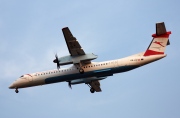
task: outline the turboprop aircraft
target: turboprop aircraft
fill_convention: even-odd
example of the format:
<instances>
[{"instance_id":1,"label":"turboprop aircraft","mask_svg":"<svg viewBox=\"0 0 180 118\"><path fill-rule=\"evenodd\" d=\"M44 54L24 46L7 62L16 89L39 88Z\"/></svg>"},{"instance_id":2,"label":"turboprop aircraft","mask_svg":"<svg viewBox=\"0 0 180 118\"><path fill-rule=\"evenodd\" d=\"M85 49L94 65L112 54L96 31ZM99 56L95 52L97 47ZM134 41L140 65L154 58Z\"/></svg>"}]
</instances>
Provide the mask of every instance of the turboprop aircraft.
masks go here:
<instances>
[{"instance_id":1,"label":"turboprop aircraft","mask_svg":"<svg viewBox=\"0 0 180 118\"><path fill-rule=\"evenodd\" d=\"M15 89L15 92L18 93L18 89L23 88L42 85L55 83L60 82L68 82L69 87L71 88L71 85L86 83L90 88L90 92L92 93L101 91L100 84L100 80L106 79L107 77L112 76L114 74L129 71L131 70L166 57L165 50L166 46L170 44L169 40L169 36L171 33L171 31L167 32L165 26L164 22L160 22L162 23L156 23L156 33L152 35L153 38L149 46L145 52L142 52L134 55L119 59L101 62L92 62L92 60L96 59L97 57L98 56L92 53L85 53L78 41L71 33L68 27L63 28L62 30L70 55L58 58L57 53L53 62L57 64L57 69L53 70L50 70L42 72L36 72L31 74L27 74L23 75L14 82L8 87L11 89ZM68 68L60 68L60 66L67 65L69 64L73 65L72 66Z\"/></svg>"}]
</instances>

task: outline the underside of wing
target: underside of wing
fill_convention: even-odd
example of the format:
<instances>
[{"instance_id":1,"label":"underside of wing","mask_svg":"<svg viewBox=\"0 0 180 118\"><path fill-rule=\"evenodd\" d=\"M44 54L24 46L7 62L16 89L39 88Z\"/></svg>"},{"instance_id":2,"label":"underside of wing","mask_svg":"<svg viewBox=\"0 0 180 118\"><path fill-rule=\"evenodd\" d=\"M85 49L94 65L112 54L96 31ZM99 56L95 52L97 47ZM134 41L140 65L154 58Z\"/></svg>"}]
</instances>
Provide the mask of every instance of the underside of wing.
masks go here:
<instances>
[{"instance_id":1,"label":"underside of wing","mask_svg":"<svg viewBox=\"0 0 180 118\"><path fill-rule=\"evenodd\" d=\"M63 34L65 38L66 42L69 52L71 55L72 56L85 55L85 53L83 49L82 50L81 46L75 37L73 36L68 27L66 27L62 29Z\"/></svg>"},{"instance_id":2,"label":"underside of wing","mask_svg":"<svg viewBox=\"0 0 180 118\"><path fill-rule=\"evenodd\" d=\"M101 92L100 84L100 80L106 79L108 77L104 76L106 77L91 77L79 79L74 80L70 81L70 83L68 84L72 85L85 83L86 84L90 87L90 90L93 94L96 90L96 92Z\"/></svg>"}]
</instances>

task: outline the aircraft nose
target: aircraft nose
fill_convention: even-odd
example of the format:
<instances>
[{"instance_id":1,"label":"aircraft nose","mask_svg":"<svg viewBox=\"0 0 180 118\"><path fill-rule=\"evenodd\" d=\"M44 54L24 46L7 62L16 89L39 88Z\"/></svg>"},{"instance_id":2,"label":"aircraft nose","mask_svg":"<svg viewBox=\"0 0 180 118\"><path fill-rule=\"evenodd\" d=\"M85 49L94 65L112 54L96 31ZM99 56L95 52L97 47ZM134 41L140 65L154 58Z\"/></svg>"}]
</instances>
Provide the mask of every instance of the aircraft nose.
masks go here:
<instances>
[{"instance_id":1,"label":"aircraft nose","mask_svg":"<svg viewBox=\"0 0 180 118\"><path fill-rule=\"evenodd\" d=\"M9 87L9 89L11 89L15 88L14 83L12 83Z\"/></svg>"}]
</instances>

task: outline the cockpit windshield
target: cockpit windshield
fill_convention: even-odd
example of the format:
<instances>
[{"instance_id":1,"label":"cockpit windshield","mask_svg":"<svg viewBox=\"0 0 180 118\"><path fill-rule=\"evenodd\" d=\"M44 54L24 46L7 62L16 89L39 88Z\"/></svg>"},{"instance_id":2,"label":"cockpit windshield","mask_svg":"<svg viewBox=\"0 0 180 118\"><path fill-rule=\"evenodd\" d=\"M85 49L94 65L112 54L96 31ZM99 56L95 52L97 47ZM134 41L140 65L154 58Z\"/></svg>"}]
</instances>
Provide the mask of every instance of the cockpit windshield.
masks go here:
<instances>
[{"instance_id":1,"label":"cockpit windshield","mask_svg":"<svg viewBox=\"0 0 180 118\"><path fill-rule=\"evenodd\" d=\"M24 77L24 76L23 74L20 78Z\"/></svg>"}]
</instances>

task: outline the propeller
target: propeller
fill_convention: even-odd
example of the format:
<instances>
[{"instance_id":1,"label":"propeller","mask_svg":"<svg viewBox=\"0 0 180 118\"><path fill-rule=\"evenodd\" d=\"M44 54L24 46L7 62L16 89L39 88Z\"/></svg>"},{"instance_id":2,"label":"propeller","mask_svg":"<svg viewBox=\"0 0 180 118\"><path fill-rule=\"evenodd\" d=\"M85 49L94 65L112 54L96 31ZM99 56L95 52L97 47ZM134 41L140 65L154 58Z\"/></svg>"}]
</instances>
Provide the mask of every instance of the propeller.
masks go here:
<instances>
[{"instance_id":1,"label":"propeller","mask_svg":"<svg viewBox=\"0 0 180 118\"><path fill-rule=\"evenodd\" d=\"M71 81L68 81L68 85L70 89L71 88L72 90Z\"/></svg>"},{"instance_id":2,"label":"propeller","mask_svg":"<svg viewBox=\"0 0 180 118\"><path fill-rule=\"evenodd\" d=\"M55 59L52 61L55 63L57 63L57 69L59 70L60 69L60 65L57 54L55 54Z\"/></svg>"}]
</instances>

